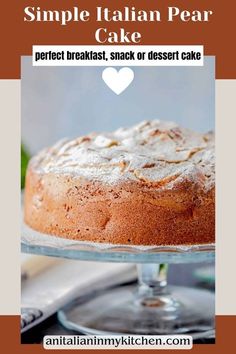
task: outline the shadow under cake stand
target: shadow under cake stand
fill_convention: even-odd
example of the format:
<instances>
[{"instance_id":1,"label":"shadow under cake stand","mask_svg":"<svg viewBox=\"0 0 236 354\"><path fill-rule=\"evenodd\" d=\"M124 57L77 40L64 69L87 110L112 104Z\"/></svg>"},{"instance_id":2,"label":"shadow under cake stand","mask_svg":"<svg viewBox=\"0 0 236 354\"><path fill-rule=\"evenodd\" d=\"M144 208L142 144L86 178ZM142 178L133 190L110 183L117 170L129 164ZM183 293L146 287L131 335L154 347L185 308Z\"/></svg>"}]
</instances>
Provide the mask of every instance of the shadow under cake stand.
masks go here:
<instances>
[{"instance_id":1,"label":"shadow under cake stand","mask_svg":"<svg viewBox=\"0 0 236 354\"><path fill-rule=\"evenodd\" d=\"M168 264L185 263L202 262L210 262L214 260L215 244L199 245L160 246L139 246L103 244L70 240L44 234L34 231L23 223L21 244L22 252L36 254L82 260L109 262L137 263L139 285L130 285L111 288L96 292L92 291L87 296L81 297L66 306L58 312L59 321L67 328L86 334L128 334L145 335L190 334L195 338L206 337L214 334L214 321L215 315L214 294L206 290L184 287L171 286L167 285L167 278Z\"/></svg>"}]
</instances>

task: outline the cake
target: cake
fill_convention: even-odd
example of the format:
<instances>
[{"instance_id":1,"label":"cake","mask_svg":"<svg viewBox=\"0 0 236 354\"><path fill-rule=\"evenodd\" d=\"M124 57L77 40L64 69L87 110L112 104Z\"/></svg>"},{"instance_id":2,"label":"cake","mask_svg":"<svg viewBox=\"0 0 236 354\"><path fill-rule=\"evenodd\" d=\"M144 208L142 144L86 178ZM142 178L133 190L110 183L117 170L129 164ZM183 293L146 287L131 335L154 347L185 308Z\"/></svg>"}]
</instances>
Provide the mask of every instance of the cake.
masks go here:
<instances>
[{"instance_id":1,"label":"cake","mask_svg":"<svg viewBox=\"0 0 236 354\"><path fill-rule=\"evenodd\" d=\"M212 133L202 134L183 128L172 122L154 120L142 122L129 128L121 128L113 132L101 133L93 133L71 140L66 139L42 151L31 159L27 171L25 192L24 213L25 223L33 229L43 233L69 239L116 244L147 245L213 244L215 236L215 183L214 137Z\"/></svg>"}]
</instances>

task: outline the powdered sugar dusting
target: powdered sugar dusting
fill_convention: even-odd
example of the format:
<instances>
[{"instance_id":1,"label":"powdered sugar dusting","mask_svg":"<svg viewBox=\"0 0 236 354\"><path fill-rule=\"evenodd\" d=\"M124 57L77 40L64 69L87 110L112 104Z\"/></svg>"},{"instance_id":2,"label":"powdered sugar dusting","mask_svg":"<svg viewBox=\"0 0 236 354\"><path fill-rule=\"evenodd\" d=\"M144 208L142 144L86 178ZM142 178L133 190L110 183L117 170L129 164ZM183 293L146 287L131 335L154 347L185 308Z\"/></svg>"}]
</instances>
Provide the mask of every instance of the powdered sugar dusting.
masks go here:
<instances>
[{"instance_id":1,"label":"powdered sugar dusting","mask_svg":"<svg viewBox=\"0 0 236 354\"><path fill-rule=\"evenodd\" d=\"M121 128L113 132L93 134L71 140L63 140L52 147L44 150L31 160L31 165L44 173L61 173L84 177L90 180L95 180L110 184L118 183L127 180L139 181L155 185L161 188L172 188L174 184L184 179L190 179L208 189L214 185L214 134L200 134L178 126L172 122L154 120L152 121L144 121L130 128Z\"/></svg>"}]
</instances>

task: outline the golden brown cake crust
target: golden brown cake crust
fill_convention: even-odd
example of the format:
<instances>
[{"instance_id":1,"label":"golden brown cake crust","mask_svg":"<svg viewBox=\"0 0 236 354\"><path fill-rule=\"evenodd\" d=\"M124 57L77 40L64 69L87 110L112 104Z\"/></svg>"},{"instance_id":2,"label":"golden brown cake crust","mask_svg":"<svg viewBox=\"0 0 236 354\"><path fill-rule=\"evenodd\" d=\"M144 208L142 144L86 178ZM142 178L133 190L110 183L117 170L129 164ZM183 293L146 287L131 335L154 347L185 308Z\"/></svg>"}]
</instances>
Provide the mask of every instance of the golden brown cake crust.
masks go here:
<instances>
[{"instance_id":1,"label":"golden brown cake crust","mask_svg":"<svg viewBox=\"0 0 236 354\"><path fill-rule=\"evenodd\" d=\"M178 127L173 123L164 123L156 121L142 123L135 127L101 135L94 134L71 141L66 141L42 152L31 160L26 177L25 200L25 222L34 229L44 233L72 239L119 244L152 245L169 245L210 243L214 242L215 226L214 142L212 136L194 133ZM127 145L123 142L128 139Z\"/></svg>"}]
</instances>

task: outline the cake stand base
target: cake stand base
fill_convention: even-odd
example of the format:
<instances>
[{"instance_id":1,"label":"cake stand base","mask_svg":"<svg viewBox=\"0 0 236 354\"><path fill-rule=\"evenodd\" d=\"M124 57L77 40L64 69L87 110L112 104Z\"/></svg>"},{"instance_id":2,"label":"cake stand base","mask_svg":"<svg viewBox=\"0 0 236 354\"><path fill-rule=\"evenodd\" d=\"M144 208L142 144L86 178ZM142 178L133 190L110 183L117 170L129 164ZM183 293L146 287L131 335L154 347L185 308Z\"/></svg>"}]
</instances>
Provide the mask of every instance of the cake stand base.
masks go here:
<instances>
[{"instance_id":1,"label":"cake stand base","mask_svg":"<svg viewBox=\"0 0 236 354\"><path fill-rule=\"evenodd\" d=\"M144 297L140 288L137 292L137 286L126 286L97 293L91 293L91 296L79 299L68 305L58 313L59 320L66 328L90 335L128 334L145 335L188 334L193 335L193 339L197 335L201 333L207 332L211 333L214 329L214 295L208 291L184 287L167 287L162 295L159 291L158 296Z\"/></svg>"},{"instance_id":2,"label":"cake stand base","mask_svg":"<svg viewBox=\"0 0 236 354\"><path fill-rule=\"evenodd\" d=\"M82 260L130 263L137 263L138 277L138 286L121 286L97 292L91 290L91 294L78 299L64 308L58 313L59 319L66 328L85 334L161 334L190 334L195 338L202 338L214 333L214 294L204 290L167 286L167 280L168 264L202 262L209 262L214 260L215 244L183 245L155 245L149 246L104 244L66 239L39 233L22 223L22 252Z\"/></svg>"}]
</instances>

